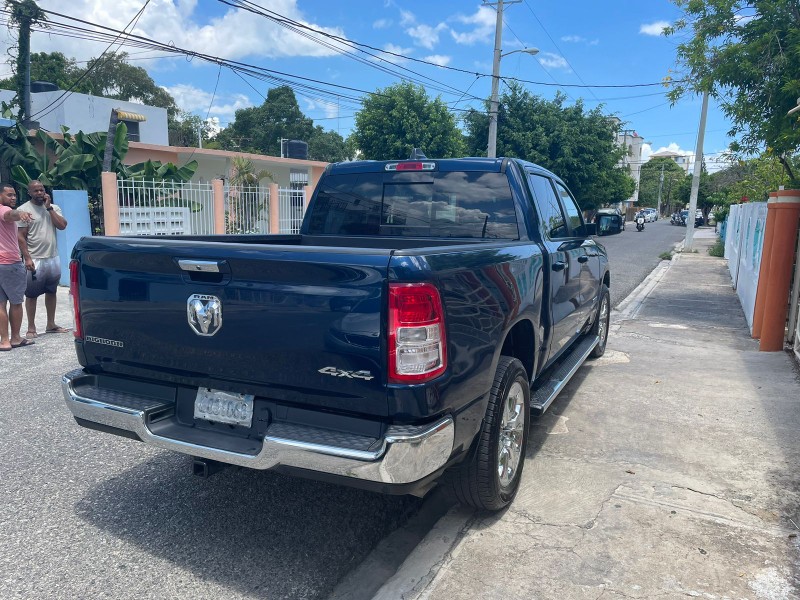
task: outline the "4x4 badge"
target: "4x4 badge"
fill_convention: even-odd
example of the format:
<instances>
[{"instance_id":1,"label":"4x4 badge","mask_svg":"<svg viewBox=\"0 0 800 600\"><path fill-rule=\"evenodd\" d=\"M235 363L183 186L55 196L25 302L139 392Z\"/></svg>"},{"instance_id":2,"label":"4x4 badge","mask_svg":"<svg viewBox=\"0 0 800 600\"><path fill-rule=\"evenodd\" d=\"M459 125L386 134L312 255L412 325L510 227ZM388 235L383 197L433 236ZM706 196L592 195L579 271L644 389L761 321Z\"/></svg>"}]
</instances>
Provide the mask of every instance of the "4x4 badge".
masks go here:
<instances>
[{"instance_id":1,"label":"4x4 badge","mask_svg":"<svg viewBox=\"0 0 800 600\"><path fill-rule=\"evenodd\" d=\"M196 334L200 336L212 336L220 330L222 325L222 305L220 299L215 296L200 294L194 294L187 299L187 317L189 325Z\"/></svg>"},{"instance_id":2,"label":"4x4 badge","mask_svg":"<svg viewBox=\"0 0 800 600\"><path fill-rule=\"evenodd\" d=\"M369 370L350 371L336 368L337 367L329 366L328 367L324 367L318 370L319 373L336 377L340 377L356 379L360 379L368 381L374 378Z\"/></svg>"}]
</instances>

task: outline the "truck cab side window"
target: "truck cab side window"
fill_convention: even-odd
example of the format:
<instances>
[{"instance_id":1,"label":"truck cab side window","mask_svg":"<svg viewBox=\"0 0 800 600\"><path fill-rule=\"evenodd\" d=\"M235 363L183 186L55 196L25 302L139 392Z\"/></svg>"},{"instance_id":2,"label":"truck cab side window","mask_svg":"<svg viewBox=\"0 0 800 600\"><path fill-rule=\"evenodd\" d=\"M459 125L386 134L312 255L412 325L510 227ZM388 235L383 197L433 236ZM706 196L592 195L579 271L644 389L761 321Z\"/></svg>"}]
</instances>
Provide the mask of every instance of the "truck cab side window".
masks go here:
<instances>
[{"instance_id":1,"label":"truck cab side window","mask_svg":"<svg viewBox=\"0 0 800 600\"><path fill-rule=\"evenodd\" d=\"M556 187L565 208L572 233L574 236L582 235L583 229L583 221L580 210L577 205L574 199L566 188L559 183L555 182Z\"/></svg>"},{"instance_id":2,"label":"truck cab side window","mask_svg":"<svg viewBox=\"0 0 800 600\"><path fill-rule=\"evenodd\" d=\"M545 233L549 239L554 239L568 237L569 233L563 212L553 189L550 179L544 176L528 173L528 178L535 198L537 211Z\"/></svg>"}]
</instances>

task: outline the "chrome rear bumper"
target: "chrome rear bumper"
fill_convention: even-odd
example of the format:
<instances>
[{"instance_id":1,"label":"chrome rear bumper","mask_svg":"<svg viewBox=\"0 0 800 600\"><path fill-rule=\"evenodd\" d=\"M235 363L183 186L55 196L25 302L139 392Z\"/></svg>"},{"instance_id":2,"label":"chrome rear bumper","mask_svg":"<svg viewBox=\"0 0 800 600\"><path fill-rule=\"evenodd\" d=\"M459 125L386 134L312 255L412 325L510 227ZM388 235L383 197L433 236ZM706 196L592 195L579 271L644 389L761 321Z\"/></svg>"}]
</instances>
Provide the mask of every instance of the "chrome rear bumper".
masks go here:
<instances>
[{"instance_id":1,"label":"chrome rear bumper","mask_svg":"<svg viewBox=\"0 0 800 600\"><path fill-rule=\"evenodd\" d=\"M148 425L147 413L164 405L156 401L115 391L83 386L79 392L74 384L83 374L79 371L74 371L62 377L62 388L67 405L77 419L133 433L146 443L156 447L229 464L258 469L271 469L281 466L292 467L386 484L404 484L416 482L433 473L446 464L453 450L454 432L453 418L447 416L432 424L421 426L394 426L389 428L383 438L366 450L350 448L332 443L318 443L292 436L292 428L271 425L264 437L260 450L255 454L239 453L162 436L153 432ZM272 429L281 435L269 435Z\"/></svg>"}]
</instances>

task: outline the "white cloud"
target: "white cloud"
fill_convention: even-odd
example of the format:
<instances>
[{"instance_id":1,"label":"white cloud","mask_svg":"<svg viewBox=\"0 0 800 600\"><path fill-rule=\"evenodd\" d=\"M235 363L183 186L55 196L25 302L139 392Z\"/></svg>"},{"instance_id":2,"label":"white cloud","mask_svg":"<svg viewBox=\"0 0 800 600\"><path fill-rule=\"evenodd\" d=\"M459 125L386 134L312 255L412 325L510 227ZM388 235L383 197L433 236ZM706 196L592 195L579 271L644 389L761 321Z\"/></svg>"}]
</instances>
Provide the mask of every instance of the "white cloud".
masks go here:
<instances>
[{"instance_id":1,"label":"white cloud","mask_svg":"<svg viewBox=\"0 0 800 600\"><path fill-rule=\"evenodd\" d=\"M539 54L537 58L542 65L548 68L570 70L566 59L560 55L548 52L544 52Z\"/></svg>"},{"instance_id":2,"label":"white cloud","mask_svg":"<svg viewBox=\"0 0 800 600\"><path fill-rule=\"evenodd\" d=\"M337 103L319 99L313 99L305 98L304 100L307 111L318 110L322 110L327 118L334 118L339 116L339 108Z\"/></svg>"},{"instance_id":3,"label":"white cloud","mask_svg":"<svg viewBox=\"0 0 800 600\"><path fill-rule=\"evenodd\" d=\"M405 48L392 44L386 44L383 49L386 52L395 54L401 56L395 56L391 54L385 54L381 55L385 60L394 64L402 64L408 61L404 57L413 54L413 48Z\"/></svg>"},{"instance_id":4,"label":"white cloud","mask_svg":"<svg viewBox=\"0 0 800 600\"><path fill-rule=\"evenodd\" d=\"M413 25L417 22L415 16L412 12L404 10L400 10L401 18L400 25L404 27Z\"/></svg>"},{"instance_id":5,"label":"white cloud","mask_svg":"<svg viewBox=\"0 0 800 600\"><path fill-rule=\"evenodd\" d=\"M486 6L480 6L475 14L466 16L460 15L455 17L454 20L462 24L474 26L470 31L460 32L451 29L451 33L457 44L470 45L480 42L488 42L493 39L496 23L496 11Z\"/></svg>"},{"instance_id":6,"label":"white cloud","mask_svg":"<svg viewBox=\"0 0 800 600\"><path fill-rule=\"evenodd\" d=\"M653 153L653 150L651 145L647 143L642 143L641 158L642 163L649 161L650 158Z\"/></svg>"},{"instance_id":7,"label":"white cloud","mask_svg":"<svg viewBox=\"0 0 800 600\"><path fill-rule=\"evenodd\" d=\"M164 88L175 100L179 108L186 111L199 114L204 117L207 112L216 117L221 117L225 120L230 120L235 114L236 110L253 106L253 104L248 97L242 94L222 95L218 94L214 96L209 92L190 85L179 84L174 86Z\"/></svg>"},{"instance_id":8,"label":"white cloud","mask_svg":"<svg viewBox=\"0 0 800 600\"><path fill-rule=\"evenodd\" d=\"M652 36L659 36L663 35L663 30L671 24L666 21L657 21L649 24L641 24L639 33L642 34Z\"/></svg>"},{"instance_id":9,"label":"white cloud","mask_svg":"<svg viewBox=\"0 0 800 600\"><path fill-rule=\"evenodd\" d=\"M376 21L372 24L373 29L385 29L390 27L394 23L388 19L380 19Z\"/></svg>"},{"instance_id":10,"label":"white cloud","mask_svg":"<svg viewBox=\"0 0 800 600\"><path fill-rule=\"evenodd\" d=\"M580 36L576 35L569 35L561 37L561 41L573 43L578 43L584 42L588 41L584 38Z\"/></svg>"},{"instance_id":11,"label":"white cloud","mask_svg":"<svg viewBox=\"0 0 800 600\"><path fill-rule=\"evenodd\" d=\"M246 57L330 56L336 54L333 50L292 32L266 19L242 10L230 9L220 16L201 20L197 12L197 0L154 0L147 7L138 21L134 33L166 43L210 55L231 59L239 59ZM122 31L141 8L142 0L70 0L68 12L91 22ZM32 47L39 52L59 51L78 60L85 60L100 54L109 44L60 36L53 31L47 33L33 32ZM271 0L270 9L278 13L330 34L346 37L342 29L326 27L307 21L297 6L297 0ZM64 0L38 0L39 7L48 10L63 11ZM0 56L5 57L12 41L7 30L0 31Z\"/></svg>"},{"instance_id":12,"label":"white cloud","mask_svg":"<svg viewBox=\"0 0 800 600\"><path fill-rule=\"evenodd\" d=\"M406 29L406 32L414 39L416 44L430 50L432 50L437 43L438 45L440 33L448 28L445 24L441 23L434 27L422 24Z\"/></svg>"},{"instance_id":13,"label":"white cloud","mask_svg":"<svg viewBox=\"0 0 800 600\"><path fill-rule=\"evenodd\" d=\"M423 58L427 61L441 66L446 66L450 64L451 60L451 56L439 55L430 55Z\"/></svg>"}]
</instances>

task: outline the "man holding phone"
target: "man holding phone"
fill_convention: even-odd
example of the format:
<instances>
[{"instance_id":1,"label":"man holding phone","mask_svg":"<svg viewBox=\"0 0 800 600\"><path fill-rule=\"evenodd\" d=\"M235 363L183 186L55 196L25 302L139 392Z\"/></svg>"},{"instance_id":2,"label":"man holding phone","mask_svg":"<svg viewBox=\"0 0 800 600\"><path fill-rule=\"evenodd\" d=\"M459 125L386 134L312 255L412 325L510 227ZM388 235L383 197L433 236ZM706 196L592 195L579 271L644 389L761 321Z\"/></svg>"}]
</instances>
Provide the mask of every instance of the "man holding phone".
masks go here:
<instances>
[{"instance_id":1,"label":"man holding phone","mask_svg":"<svg viewBox=\"0 0 800 600\"><path fill-rule=\"evenodd\" d=\"M25 305L28 323L26 338L36 338L37 334L35 320L38 297L44 294L47 316L46 333L64 333L70 331L54 323L57 298L56 292L61 276L61 270L56 237L56 230L64 230L67 226L67 222L58 206L53 204L42 183L34 179L28 185L28 193L30 200L21 206L20 210L32 213L34 220L28 223L18 222L18 240L25 266L28 271Z\"/></svg>"}]
</instances>

